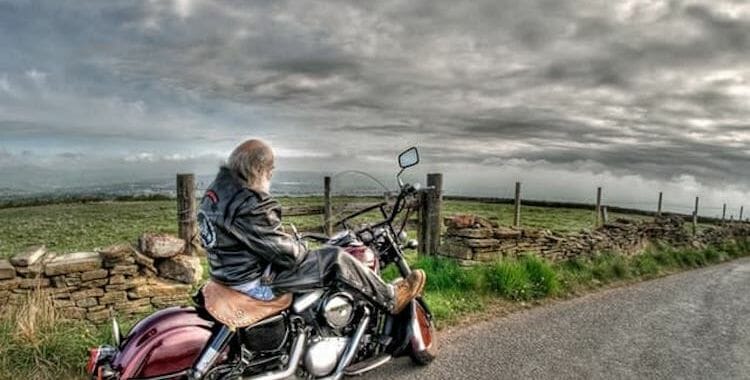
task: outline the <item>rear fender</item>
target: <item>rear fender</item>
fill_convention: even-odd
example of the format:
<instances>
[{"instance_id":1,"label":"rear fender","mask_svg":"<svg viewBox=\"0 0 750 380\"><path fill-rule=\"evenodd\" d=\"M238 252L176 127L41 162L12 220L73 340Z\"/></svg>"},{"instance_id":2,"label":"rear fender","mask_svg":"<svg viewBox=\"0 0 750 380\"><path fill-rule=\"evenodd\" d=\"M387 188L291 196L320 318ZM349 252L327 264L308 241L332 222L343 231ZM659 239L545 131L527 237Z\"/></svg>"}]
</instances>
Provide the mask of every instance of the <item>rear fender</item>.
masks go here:
<instances>
[{"instance_id":1,"label":"rear fender","mask_svg":"<svg viewBox=\"0 0 750 380\"><path fill-rule=\"evenodd\" d=\"M140 378L147 378L175 374L180 374L191 368L204 347L211 337L214 322L201 318L194 307L172 307L157 312L137 323L123 342L118 353L112 362L112 369L118 372L121 380Z\"/></svg>"}]
</instances>

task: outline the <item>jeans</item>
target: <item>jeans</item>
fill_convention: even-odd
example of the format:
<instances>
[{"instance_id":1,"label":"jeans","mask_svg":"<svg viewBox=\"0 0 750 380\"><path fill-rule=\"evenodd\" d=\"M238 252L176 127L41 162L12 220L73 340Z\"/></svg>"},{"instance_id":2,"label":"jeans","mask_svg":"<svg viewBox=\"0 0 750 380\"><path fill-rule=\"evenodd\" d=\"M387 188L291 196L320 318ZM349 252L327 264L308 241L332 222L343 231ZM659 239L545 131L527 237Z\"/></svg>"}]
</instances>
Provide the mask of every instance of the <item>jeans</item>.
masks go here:
<instances>
[{"instance_id":1,"label":"jeans","mask_svg":"<svg viewBox=\"0 0 750 380\"><path fill-rule=\"evenodd\" d=\"M262 285L260 279L257 280L239 285L231 286L231 288L249 296L255 299L263 301L270 301L276 297L269 286Z\"/></svg>"}]
</instances>

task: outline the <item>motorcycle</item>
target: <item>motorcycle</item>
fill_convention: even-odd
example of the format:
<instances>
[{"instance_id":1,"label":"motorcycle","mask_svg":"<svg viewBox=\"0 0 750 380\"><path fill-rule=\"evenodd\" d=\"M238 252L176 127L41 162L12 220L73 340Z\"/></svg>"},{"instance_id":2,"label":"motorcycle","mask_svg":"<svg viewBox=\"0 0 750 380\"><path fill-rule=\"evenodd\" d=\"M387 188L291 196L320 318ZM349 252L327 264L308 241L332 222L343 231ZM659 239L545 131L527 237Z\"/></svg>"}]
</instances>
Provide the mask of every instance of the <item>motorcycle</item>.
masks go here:
<instances>
[{"instance_id":1,"label":"motorcycle","mask_svg":"<svg viewBox=\"0 0 750 380\"><path fill-rule=\"evenodd\" d=\"M222 379L263 380L283 379L294 375L304 379L338 379L368 372L397 357L408 356L418 365L428 365L435 357L437 348L432 314L423 298L417 297L399 315L394 315L370 302L359 293L334 282L323 287L292 292L293 301L277 308L264 309L264 318L248 326L230 326L221 322L207 310L201 291L196 294L196 307L172 307L157 312L138 322L124 338L114 317L112 323L114 344L91 349L86 369L91 379L102 380ZM396 176L400 191L393 204L383 202L355 212L336 223L344 229L331 237L318 234L294 234L299 238L343 249L379 275L386 266L395 265L403 278L412 273L402 250L416 248L417 240L407 240L405 229L410 210L409 204L419 193L418 185L405 184L401 178L402 173L419 162L419 152L413 147L399 154L400 171ZM350 226L355 217L379 210L383 220L356 228ZM398 227L395 218L405 210L406 215Z\"/></svg>"}]
</instances>

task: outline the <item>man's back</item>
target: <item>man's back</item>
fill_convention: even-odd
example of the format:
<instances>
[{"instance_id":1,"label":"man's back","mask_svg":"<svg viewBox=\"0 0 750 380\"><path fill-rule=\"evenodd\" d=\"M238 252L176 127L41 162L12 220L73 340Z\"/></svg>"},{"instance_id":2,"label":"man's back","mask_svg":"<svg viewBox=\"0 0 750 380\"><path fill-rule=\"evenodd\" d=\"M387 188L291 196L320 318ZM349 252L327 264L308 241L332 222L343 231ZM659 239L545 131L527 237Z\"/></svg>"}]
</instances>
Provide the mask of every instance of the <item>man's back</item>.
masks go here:
<instances>
[{"instance_id":1,"label":"man's back","mask_svg":"<svg viewBox=\"0 0 750 380\"><path fill-rule=\"evenodd\" d=\"M288 269L294 267L304 255L305 249L297 241L281 231L281 205L268 194L254 191L242 185L241 180L232 174L228 168L222 167L213 183L208 188L200 204L200 209L197 216L202 242L207 251L211 277L218 282L231 286L245 284L260 278L269 262L277 269Z\"/></svg>"}]
</instances>

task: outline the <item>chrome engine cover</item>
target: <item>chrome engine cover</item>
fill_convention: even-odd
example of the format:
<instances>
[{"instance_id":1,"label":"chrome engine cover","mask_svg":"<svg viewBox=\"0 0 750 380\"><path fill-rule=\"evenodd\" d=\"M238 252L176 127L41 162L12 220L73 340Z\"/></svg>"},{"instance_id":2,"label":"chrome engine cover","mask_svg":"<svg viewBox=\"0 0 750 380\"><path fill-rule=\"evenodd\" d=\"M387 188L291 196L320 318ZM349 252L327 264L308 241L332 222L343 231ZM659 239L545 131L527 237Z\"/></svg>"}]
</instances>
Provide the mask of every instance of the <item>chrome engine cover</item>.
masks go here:
<instances>
[{"instance_id":1,"label":"chrome engine cover","mask_svg":"<svg viewBox=\"0 0 750 380\"><path fill-rule=\"evenodd\" d=\"M354 315L354 304L351 296L345 293L341 292L328 297L323 304L322 314L327 323L331 328L338 329L344 328L351 323Z\"/></svg>"},{"instance_id":2,"label":"chrome engine cover","mask_svg":"<svg viewBox=\"0 0 750 380\"><path fill-rule=\"evenodd\" d=\"M342 354L349 342L349 338L343 337L329 337L327 338L320 338L312 342L308 348L304 361L304 365L307 372L316 377L328 376L336 367L340 359Z\"/></svg>"}]
</instances>

